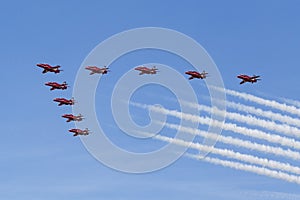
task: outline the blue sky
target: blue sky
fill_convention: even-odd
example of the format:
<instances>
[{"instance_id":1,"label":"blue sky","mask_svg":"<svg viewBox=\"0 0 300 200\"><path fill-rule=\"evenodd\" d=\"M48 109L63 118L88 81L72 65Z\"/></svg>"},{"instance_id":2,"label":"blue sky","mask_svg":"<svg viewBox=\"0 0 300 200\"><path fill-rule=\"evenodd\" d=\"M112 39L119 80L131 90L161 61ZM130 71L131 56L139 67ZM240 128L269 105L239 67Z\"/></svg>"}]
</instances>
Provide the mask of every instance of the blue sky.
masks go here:
<instances>
[{"instance_id":1,"label":"blue sky","mask_svg":"<svg viewBox=\"0 0 300 200\"><path fill-rule=\"evenodd\" d=\"M2 135L0 143L0 198L13 200L22 199L60 199L64 198L81 199L212 199L253 199L299 199L299 185L281 180L198 161L183 157L169 167L152 173L142 174L127 174L113 170L101 164L88 153L79 138L73 137L66 131L75 124L65 122L59 116L72 111L69 107L59 107L51 100L58 96L71 97L72 89L65 91L50 91L43 83L47 81L67 81L72 87L79 67L90 51L102 41L115 34L129 29L148 26L170 28L190 36L205 48L217 65L227 88L256 95L268 99L278 100L282 97L299 101L298 75L300 71L298 55L300 48L299 1L185 1L154 1L12 1L2 2L0 10L1 32L1 59L2 71L0 78L2 87L1 110ZM103 78L104 89L98 88L96 98L101 102L97 105L97 112L106 129L111 133L110 138L116 143L130 149L132 144L137 145L137 150L154 149L147 142L129 141L114 124L109 107L111 90L115 82L124 72L139 64L162 62L173 66L178 72L188 70L190 66L182 60L168 54L152 51L146 51L122 57L111 66L111 73ZM134 100L144 103L159 103L167 105L169 109L176 109L178 105L170 100L174 98L166 89L153 87L143 89L135 94ZM61 65L64 70L60 75L41 74L41 70L34 65L41 62ZM262 81L257 84L247 84L240 86L236 75L242 73L262 75ZM191 84L200 98L208 94L201 80L194 80ZM133 109L134 117L139 124L147 124L147 113L140 109ZM237 98L229 97L233 101L251 105ZM156 90L167 98L157 98ZM299 165L298 161L283 160L292 164ZM124 70L117 70L117 65L125 65ZM176 119L170 118L171 123L179 123ZM150 144L159 145L165 144L151 141ZM236 151L249 152L235 147Z\"/></svg>"}]
</instances>

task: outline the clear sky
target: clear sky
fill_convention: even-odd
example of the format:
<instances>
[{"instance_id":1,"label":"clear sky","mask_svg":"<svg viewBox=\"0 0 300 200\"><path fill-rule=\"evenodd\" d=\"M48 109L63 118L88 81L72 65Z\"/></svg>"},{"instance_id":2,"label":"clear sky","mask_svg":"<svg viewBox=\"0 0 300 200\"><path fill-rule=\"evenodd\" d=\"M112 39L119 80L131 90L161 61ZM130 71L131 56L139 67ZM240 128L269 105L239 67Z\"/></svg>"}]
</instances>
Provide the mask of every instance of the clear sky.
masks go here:
<instances>
[{"instance_id":1,"label":"clear sky","mask_svg":"<svg viewBox=\"0 0 300 200\"><path fill-rule=\"evenodd\" d=\"M110 169L99 162L88 153L78 137L73 137L67 130L74 127L74 123L66 123L60 116L71 111L70 107L59 107L51 100L56 97L71 97L76 74L82 62L92 49L102 41L117 33L134 28L145 27L160 27L172 29L184 33L202 45L210 55L218 67L226 88L282 102L282 98L298 100L300 91L299 84L300 63L298 54L300 50L299 1L294 0L286 1L269 0L263 1L160 1L156 0L148 1L40 1L36 0L22 1L3 1L0 6L1 38L1 68L0 81L2 86L1 105L1 117L2 131L0 145L0 198L9 200L60 199L131 199L221 199L225 200L246 199L282 200L300 199L299 185L278 179L246 172L183 157L165 169L145 174L129 174ZM110 97L114 84L123 73L135 66L146 63L159 63L166 64L181 72L192 68L186 62L166 53L151 51L144 51L122 57L111 65L111 72L103 77L104 88L97 88L97 115L115 143L129 150L156 150L150 144L159 146L166 143L128 141L113 121L110 108ZM174 96L168 90L150 85L134 95L132 100L144 103L160 103L170 109L177 109L177 104L173 102ZM227 145L217 144L217 146L285 162L298 166L300 162ZM42 74L40 69L34 65L42 62L62 66L64 71L60 74ZM236 75L241 73L262 75L260 83L239 85ZM191 84L200 99L207 104L208 94L201 80L192 80ZM65 81L72 87L65 91L51 91L43 84L47 81ZM139 108L132 108L133 119L140 124L148 124L147 112ZM227 97L232 101L254 106L267 110L275 110L241 100L235 97ZM172 118L169 122L178 123L178 119ZM230 131L221 134L235 136ZM118 65L124 66L120 71Z\"/></svg>"}]
</instances>

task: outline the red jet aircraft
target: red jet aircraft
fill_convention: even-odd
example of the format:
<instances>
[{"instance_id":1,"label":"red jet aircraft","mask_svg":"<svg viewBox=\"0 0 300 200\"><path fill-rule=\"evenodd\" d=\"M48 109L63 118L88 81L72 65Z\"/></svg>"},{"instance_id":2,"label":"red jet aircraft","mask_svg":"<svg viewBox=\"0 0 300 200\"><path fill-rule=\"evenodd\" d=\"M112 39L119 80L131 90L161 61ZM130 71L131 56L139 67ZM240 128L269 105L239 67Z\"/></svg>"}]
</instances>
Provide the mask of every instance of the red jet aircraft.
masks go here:
<instances>
[{"instance_id":1,"label":"red jet aircraft","mask_svg":"<svg viewBox=\"0 0 300 200\"><path fill-rule=\"evenodd\" d=\"M73 98L69 100L64 98L56 98L52 101L59 102L58 106L65 105L74 105L75 102Z\"/></svg>"},{"instance_id":2,"label":"red jet aircraft","mask_svg":"<svg viewBox=\"0 0 300 200\"><path fill-rule=\"evenodd\" d=\"M56 82L49 82L45 83L46 86L50 86L51 87L50 90L60 89L63 90L67 89L68 85L65 80L62 84L60 84Z\"/></svg>"},{"instance_id":3,"label":"red jet aircraft","mask_svg":"<svg viewBox=\"0 0 300 200\"><path fill-rule=\"evenodd\" d=\"M239 75L236 77L241 79L243 80L239 83L242 84L246 82L250 82L253 83L259 81L257 80L262 80L257 78L261 77L259 76L255 76L257 75L250 76L242 74L240 75Z\"/></svg>"},{"instance_id":4,"label":"red jet aircraft","mask_svg":"<svg viewBox=\"0 0 300 200\"><path fill-rule=\"evenodd\" d=\"M74 133L73 136L84 135L89 135L90 133L89 129L87 127L85 130L77 129L73 128L75 129L69 129L69 133L70 132Z\"/></svg>"},{"instance_id":5,"label":"red jet aircraft","mask_svg":"<svg viewBox=\"0 0 300 200\"><path fill-rule=\"evenodd\" d=\"M90 74L90 75L97 74L107 74L109 70L108 70L109 68L105 66L103 68L99 68L95 66L88 66L84 68L91 71Z\"/></svg>"},{"instance_id":6,"label":"red jet aircraft","mask_svg":"<svg viewBox=\"0 0 300 200\"><path fill-rule=\"evenodd\" d=\"M76 121L82 121L83 120L83 116L80 114L76 116L72 114L66 114L62 115L63 118L67 118L67 121L65 122Z\"/></svg>"},{"instance_id":7,"label":"red jet aircraft","mask_svg":"<svg viewBox=\"0 0 300 200\"><path fill-rule=\"evenodd\" d=\"M151 68L150 68L143 66L138 66L140 67L136 67L135 70L140 71L139 75L148 74L156 74L158 72L156 66L155 66Z\"/></svg>"},{"instance_id":8,"label":"red jet aircraft","mask_svg":"<svg viewBox=\"0 0 300 200\"><path fill-rule=\"evenodd\" d=\"M60 73L60 71L64 71L59 69L61 66L57 65L56 66L52 66L48 64L37 64L37 66L42 68L44 69L42 73L52 72L56 73Z\"/></svg>"},{"instance_id":9,"label":"red jet aircraft","mask_svg":"<svg viewBox=\"0 0 300 200\"><path fill-rule=\"evenodd\" d=\"M188 71L184 73L190 75L189 80L191 80L195 78L201 79L205 79L206 78L208 73L204 71L201 73L200 73L196 71Z\"/></svg>"}]
</instances>

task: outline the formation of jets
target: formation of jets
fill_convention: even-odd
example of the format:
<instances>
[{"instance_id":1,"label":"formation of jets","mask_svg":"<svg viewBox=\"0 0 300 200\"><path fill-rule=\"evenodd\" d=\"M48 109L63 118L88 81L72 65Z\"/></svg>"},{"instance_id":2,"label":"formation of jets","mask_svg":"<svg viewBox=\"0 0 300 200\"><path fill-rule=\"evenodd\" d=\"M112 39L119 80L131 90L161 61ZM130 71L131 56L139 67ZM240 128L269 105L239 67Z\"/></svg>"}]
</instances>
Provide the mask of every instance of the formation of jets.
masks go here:
<instances>
[{"instance_id":1,"label":"formation of jets","mask_svg":"<svg viewBox=\"0 0 300 200\"><path fill-rule=\"evenodd\" d=\"M49 72L51 72L56 74L62 71L60 65L52 66L48 64L37 64L38 67L43 68L42 74ZM139 71L139 75L149 74L152 75L158 73L158 69L155 65L151 68L144 66L140 66L133 69ZM98 74L106 74L109 72L109 68L105 66L101 68L94 66L88 66L84 68L89 71L90 71L89 75ZM203 70L202 72L194 71L186 71L185 74L189 75L189 80L196 79L203 79L207 78L208 73ZM255 75L251 76L243 74L241 74L236 77L243 80L239 84L249 83L254 83L260 80L260 76ZM50 90L65 90L69 87L66 81L65 81L61 83L53 82L46 82L45 85L51 87ZM63 98L54 98L53 101L58 103L58 106L67 105L72 105L76 104L74 98L69 99ZM77 121L81 121L84 119L82 115L65 114L60 117L68 119L65 122ZM68 131L74 133L73 136L84 135L88 135L92 132L87 128L83 130L77 128L73 128Z\"/></svg>"},{"instance_id":2,"label":"formation of jets","mask_svg":"<svg viewBox=\"0 0 300 200\"><path fill-rule=\"evenodd\" d=\"M43 68L42 74L43 73L44 74L50 72L55 73L55 74L59 73L64 70L59 69L62 67L60 65L52 66L48 64L39 63L41 64L36 64L37 67ZM90 75L97 74L106 74L109 72L109 68L105 66L101 68L100 68L96 66L88 66L84 68L90 71ZM45 85L51 87L50 90L65 90L69 87L66 81L62 82L64 83L50 82L46 82ZM54 98L53 101L58 103L58 106L67 105L71 105L71 106L75 104L75 102L74 98L69 99L63 98ZM66 122L77 121L81 121L84 119L82 115L81 114L77 115L69 114L64 114L60 117L68 119L66 121ZM92 132L87 128L83 130L78 128L68 129L69 132L74 133L73 136L84 135L88 135Z\"/></svg>"},{"instance_id":3,"label":"formation of jets","mask_svg":"<svg viewBox=\"0 0 300 200\"><path fill-rule=\"evenodd\" d=\"M194 71L186 71L185 74L189 75L189 80L196 79L203 79L207 78L208 74L204 69L202 72ZM135 70L140 72L139 75L148 74L155 74L158 72L158 68L155 67L157 66L154 66L151 68L143 66L139 66L139 67L134 68ZM237 78L239 78L243 80L239 83L242 84L247 82L254 83L261 79L258 78L261 76L252 75L254 76L244 75L246 74L242 74L237 76ZM87 67L86 69L88 69Z\"/></svg>"},{"instance_id":4,"label":"formation of jets","mask_svg":"<svg viewBox=\"0 0 300 200\"><path fill-rule=\"evenodd\" d=\"M56 66L52 66L48 64L37 64L37 66L42 68L45 69L41 72L44 74L48 72L52 72L56 74L61 72L61 66L57 65ZM65 80L63 83L51 82L46 82L44 85L52 87L50 89L51 91L57 89L62 90L66 90L68 87L68 85ZM73 105L76 103L75 102L74 98L69 99L63 98L54 98L53 101L59 103L58 106L67 105ZM76 121L81 121L84 119L82 115L80 114L76 116L77 115L69 114L66 114L62 115L62 117L67 119L66 123L67 122ZM68 131L74 133L73 136L84 135L89 135L90 133L89 129L87 128L83 130L73 128L75 129L71 129ZM108 73L104 71L103 71L103 73Z\"/></svg>"}]
</instances>

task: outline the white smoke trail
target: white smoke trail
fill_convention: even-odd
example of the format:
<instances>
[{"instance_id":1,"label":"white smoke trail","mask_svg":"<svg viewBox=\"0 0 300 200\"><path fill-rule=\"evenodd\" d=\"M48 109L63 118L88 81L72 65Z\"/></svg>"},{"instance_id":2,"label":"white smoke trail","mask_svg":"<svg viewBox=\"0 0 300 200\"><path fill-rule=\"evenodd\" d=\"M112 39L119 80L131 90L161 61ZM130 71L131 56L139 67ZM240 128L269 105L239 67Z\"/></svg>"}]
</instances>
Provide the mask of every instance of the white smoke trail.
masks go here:
<instances>
[{"instance_id":1,"label":"white smoke trail","mask_svg":"<svg viewBox=\"0 0 300 200\"><path fill-rule=\"evenodd\" d=\"M291 104L298 107L299 109L300 107L300 101L294 100L292 99L282 98L283 101L289 104Z\"/></svg>"},{"instance_id":2,"label":"white smoke trail","mask_svg":"<svg viewBox=\"0 0 300 200\"><path fill-rule=\"evenodd\" d=\"M182 146L191 148L196 149L202 151L208 152L230 158L253 164L262 165L269 168L281 170L286 171L291 173L300 174L300 168L289 164L283 163L277 161L269 160L265 158L261 158L254 156L246 154L241 154L241 153L226 149L222 149L204 145L197 143L193 143L178 139L168 137L159 135L155 135L154 138L170 143L176 144Z\"/></svg>"},{"instance_id":3,"label":"white smoke trail","mask_svg":"<svg viewBox=\"0 0 300 200\"><path fill-rule=\"evenodd\" d=\"M227 101L226 104L226 106L243 112L250 113L255 115L260 116L271 119L272 120L288 124L295 126L300 127L300 119L291 117L287 115L283 115L279 113L275 113L271 111L265 111L259 108L256 108L252 106L249 106L238 103Z\"/></svg>"},{"instance_id":4,"label":"white smoke trail","mask_svg":"<svg viewBox=\"0 0 300 200\"><path fill-rule=\"evenodd\" d=\"M210 133L196 129L191 128L182 126L175 124L163 123L166 128L170 128L175 130L179 130L190 134L197 135L202 137L215 139L216 137L218 140L218 142L221 142L225 144L233 145L239 147L246 148L251 150L255 150L263 153L267 153L279 156L287 157L292 159L295 160L299 160L300 156L299 152L292 151L288 149L289 150L285 150L279 147L274 147L256 143L254 142L249 141L235 138L228 136L219 135L212 133ZM162 123L163 122L156 122L158 123Z\"/></svg>"},{"instance_id":5,"label":"white smoke trail","mask_svg":"<svg viewBox=\"0 0 300 200\"><path fill-rule=\"evenodd\" d=\"M300 109L296 108L298 107L288 105L284 103L283 104L275 101L273 100L269 100L258 97L247 93L244 93L228 89L225 89L227 95L229 95L237 97L243 99L247 101L251 101L265 106L280 110L284 112L288 112L292 114L300 116ZM223 88L213 87L214 89L219 90L224 90Z\"/></svg>"},{"instance_id":6,"label":"white smoke trail","mask_svg":"<svg viewBox=\"0 0 300 200\"><path fill-rule=\"evenodd\" d=\"M237 113L231 112L226 112L226 118L240 122L246 123L246 124L250 125L259 126L266 129L280 133L293 136L299 137L300 135L300 129L284 124L276 124L275 122L256 118L257 117L252 116L248 116ZM211 113L213 112L218 115L223 115L223 111L215 107L211 107L188 102L184 103L184 104L190 107L205 111L206 112Z\"/></svg>"},{"instance_id":7,"label":"white smoke trail","mask_svg":"<svg viewBox=\"0 0 300 200\"><path fill-rule=\"evenodd\" d=\"M283 180L294 183L300 184L300 177L298 176L292 175L282 172L274 170L272 170L262 167L258 167L254 165L242 164L244 163L230 161L226 160L216 159L218 158L205 157L204 159L200 159L202 160L213 164L220 165L227 167L228 167L239 170L251 172L261 175L265 175L266 176L275 178ZM198 159L198 156L196 155L187 154L187 156L192 157L190 158Z\"/></svg>"},{"instance_id":8,"label":"white smoke trail","mask_svg":"<svg viewBox=\"0 0 300 200\"><path fill-rule=\"evenodd\" d=\"M167 137L165 136L157 135L153 138L171 143L197 149L203 151L205 151L235 159L247 162L254 164L264 165L271 168L276 169L284 170L290 172L299 174L299 167L293 166L283 163L266 159L256 157L249 155L242 154L225 149L219 149L212 147L203 145L196 143L188 142L181 140ZM291 182L295 183L300 184L300 177L279 171L269 169L264 167L260 167L253 165L243 164L243 163L224 160L208 157L198 156L200 155L184 154L187 156L196 159L201 160L218 165L229 167L240 170L252 172L258 174Z\"/></svg>"},{"instance_id":9,"label":"white smoke trail","mask_svg":"<svg viewBox=\"0 0 300 200\"><path fill-rule=\"evenodd\" d=\"M251 114L265 118L269 118L270 120L279 122L287 124L298 127L300 127L300 118L292 117L288 115L283 114L274 112L270 110L264 110L260 108L257 108L253 106L250 106L239 103L234 102L230 101L226 101L226 107L235 109L239 111ZM184 100L180 100L180 102L187 105L192 103L189 102ZM216 99L214 100L218 102L218 99ZM286 100L286 101L287 102L289 99ZM294 101L296 100L291 100ZM300 102L298 102L299 103L300 105Z\"/></svg>"},{"instance_id":10,"label":"white smoke trail","mask_svg":"<svg viewBox=\"0 0 300 200\"><path fill-rule=\"evenodd\" d=\"M206 117L202 117L184 113L174 110L169 110L161 107L141 104L137 103L130 103L133 105L144 108L149 109L153 111L162 113L168 115L169 115L182 119L188 120L199 123L207 125L213 124L211 125L216 126L224 129L225 130L248 136L253 137L273 143L282 144L280 145L291 147L296 149L300 149L300 142L295 140L291 138L288 138L277 135L269 134L259 130L255 129L251 129L244 127L239 126L235 124L229 123L224 123L214 120L209 119L211 118Z\"/></svg>"}]
</instances>

